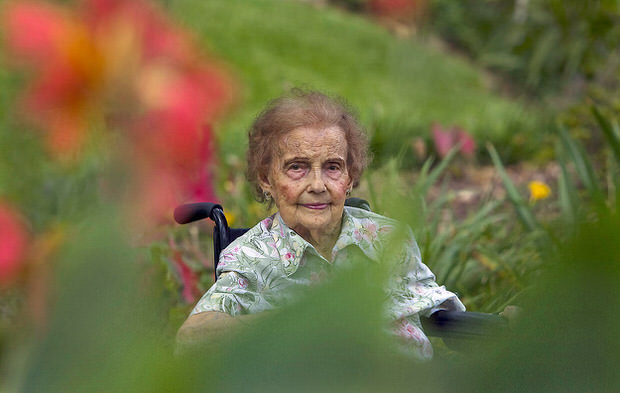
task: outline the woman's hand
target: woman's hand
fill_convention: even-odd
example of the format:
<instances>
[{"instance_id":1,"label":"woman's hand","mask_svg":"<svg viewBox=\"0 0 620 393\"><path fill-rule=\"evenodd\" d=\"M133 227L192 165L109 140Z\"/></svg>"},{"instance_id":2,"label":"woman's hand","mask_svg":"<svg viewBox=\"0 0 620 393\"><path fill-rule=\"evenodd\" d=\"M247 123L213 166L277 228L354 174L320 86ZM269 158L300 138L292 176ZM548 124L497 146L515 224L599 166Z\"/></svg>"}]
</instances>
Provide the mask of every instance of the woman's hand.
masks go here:
<instances>
[{"instance_id":1,"label":"woman's hand","mask_svg":"<svg viewBox=\"0 0 620 393\"><path fill-rule=\"evenodd\" d=\"M513 326L516 322L520 316L522 312L522 310L519 306L510 305L505 307L503 311L499 313L499 317L500 316L507 320L510 327L514 327Z\"/></svg>"}]
</instances>

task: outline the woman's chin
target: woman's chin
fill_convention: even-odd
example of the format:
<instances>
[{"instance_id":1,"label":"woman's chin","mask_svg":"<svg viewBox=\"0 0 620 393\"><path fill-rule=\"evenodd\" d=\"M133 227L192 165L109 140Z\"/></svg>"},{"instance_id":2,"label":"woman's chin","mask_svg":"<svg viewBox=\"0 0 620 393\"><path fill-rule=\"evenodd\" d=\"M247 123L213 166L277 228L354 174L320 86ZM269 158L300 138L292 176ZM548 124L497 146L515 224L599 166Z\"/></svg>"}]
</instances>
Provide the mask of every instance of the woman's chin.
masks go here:
<instances>
[{"instance_id":1,"label":"woman's chin","mask_svg":"<svg viewBox=\"0 0 620 393\"><path fill-rule=\"evenodd\" d=\"M310 217L305 217L297 222L299 222L298 228L303 228L300 230L307 232L311 232L315 234L331 234L340 227L341 217L336 218L329 214L324 214L322 215L317 215Z\"/></svg>"}]
</instances>

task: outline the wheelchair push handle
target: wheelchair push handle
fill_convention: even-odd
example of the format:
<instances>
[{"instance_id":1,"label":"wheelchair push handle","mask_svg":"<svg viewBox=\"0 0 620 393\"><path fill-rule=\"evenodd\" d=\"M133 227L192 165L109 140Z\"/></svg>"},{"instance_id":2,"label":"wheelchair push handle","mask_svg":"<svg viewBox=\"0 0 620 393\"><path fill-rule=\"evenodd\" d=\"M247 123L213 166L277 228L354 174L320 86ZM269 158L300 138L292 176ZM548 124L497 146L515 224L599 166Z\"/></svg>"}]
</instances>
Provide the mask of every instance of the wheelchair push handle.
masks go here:
<instances>
[{"instance_id":1,"label":"wheelchair push handle","mask_svg":"<svg viewBox=\"0 0 620 393\"><path fill-rule=\"evenodd\" d=\"M209 218L215 221L214 212L217 209L224 211L221 205L215 203L205 202L201 202L199 203L189 203L178 206L174 211L174 218L177 223L181 224L185 224L200 220L205 218Z\"/></svg>"}]
</instances>

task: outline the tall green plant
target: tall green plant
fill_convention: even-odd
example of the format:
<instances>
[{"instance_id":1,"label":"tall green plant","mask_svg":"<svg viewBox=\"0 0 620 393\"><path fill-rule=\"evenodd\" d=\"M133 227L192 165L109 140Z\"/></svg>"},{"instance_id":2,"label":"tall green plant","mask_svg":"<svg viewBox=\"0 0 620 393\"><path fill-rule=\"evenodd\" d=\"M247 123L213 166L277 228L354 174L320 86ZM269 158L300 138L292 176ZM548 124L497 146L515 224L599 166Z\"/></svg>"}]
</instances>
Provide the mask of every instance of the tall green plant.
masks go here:
<instances>
[{"instance_id":1,"label":"tall green plant","mask_svg":"<svg viewBox=\"0 0 620 393\"><path fill-rule=\"evenodd\" d=\"M412 227L421 248L422 259L437 276L438 282L457 292L470 309L488 312L501 311L505 305L513 302L530 284L531 278L540 264L540 257L530 241L532 237L517 227L505 224L509 220L509 212L502 208L502 201L487 198L482 200L477 210L464 218L456 216L453 210L456 192L447 188L450 175L447 170L454 164L456 148L435 165L432 159L426 161L411 184L400 172L399 160L395 159L368 176L370 200L374 210L407 223ZM430 190L441 190L436 198L430 199Z\"/></svg>"},{"instance_id":2,"label":"tall green plant","mask_svg":"<svg viewBox=\"0 0 620 393\"><path fill-rule=\"evenodd\" d=\"M527 204L506 172L499 156L492 145L488 146L489 153L507 191L508 197L515 209L518 217L525 228L530 231L540 232L539 242L542 247L557 245L557 241L570 236L577 223L585 219L596 219L598 212L615 209L616 199L616 193L620 185L619 167L620 163L620 133L617 121L613 121L602 115L596 107L592 107L592 112L602 131L609 153L606 167L597 168L584 147L570 133L563 124L557 125L558 141L556 149L560 170L557 189L558 193L559 216L558 221L562 224L557 226L544 226L536 216L531 205ZM603 149L602 154L607 150Z\"/></svg>"}]
</instances>

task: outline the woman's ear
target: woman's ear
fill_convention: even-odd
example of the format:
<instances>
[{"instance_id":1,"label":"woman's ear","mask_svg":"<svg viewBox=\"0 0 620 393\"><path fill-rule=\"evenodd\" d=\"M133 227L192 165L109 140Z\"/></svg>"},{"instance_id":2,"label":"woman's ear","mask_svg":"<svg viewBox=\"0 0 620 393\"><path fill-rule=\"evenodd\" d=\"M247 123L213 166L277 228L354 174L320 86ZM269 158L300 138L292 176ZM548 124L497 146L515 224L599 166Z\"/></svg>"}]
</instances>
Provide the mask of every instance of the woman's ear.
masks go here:
<instances>
[{"instance_id":1,"label":"woman's ear","mask_svg":"<svg viewBox=\"0 0 620 393\"><path fill-rule=\"evenodd\" d=\"M261 188L264 193L266 192L270 194L272 193L272 188L269 179L267 175L261 175L259 179L259 184Z\"/></svg>"},{"instance_id":2,"label":"woman's ear","mask_svg":"<svg viewBox=\"0 0 620 393\"><path fill-rule=\"evenodd\" d=\"M351 191L354 186L354 182L350 175L347 177L349 177L348 184L347 183L347 188Z\"/></svg>"}]
</instances>

